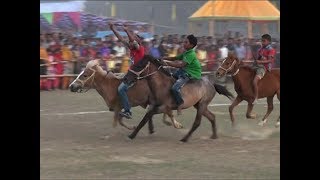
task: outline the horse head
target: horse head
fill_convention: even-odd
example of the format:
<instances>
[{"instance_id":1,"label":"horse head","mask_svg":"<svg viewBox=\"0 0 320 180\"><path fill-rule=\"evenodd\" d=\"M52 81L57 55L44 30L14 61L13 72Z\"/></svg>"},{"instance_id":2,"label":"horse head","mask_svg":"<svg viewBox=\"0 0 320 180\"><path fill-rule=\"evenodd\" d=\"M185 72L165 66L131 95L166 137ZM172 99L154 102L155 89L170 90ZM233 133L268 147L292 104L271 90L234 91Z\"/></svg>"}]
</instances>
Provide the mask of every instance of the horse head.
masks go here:
<instances>
[{"instance_id":1,"label":"horse head","mask_svg":"<svg viewBox=\"0 0 320 180\"><path fill-rule=\"evenodd\" d=\"M217 70L216 75L217 78L223 77L225 75L229 73L235 73L233 72L237 71L237 67L238 67L240 62L238 58L232 53L228 53L228 56L223 60L221 64Z\"/></svg>"},{"instance_id":2,"label":"horse head","mask_svg":"<svg viewBox=\"0 0 320 180\"><path fill-rule=\"evenodd\" d=\"M91 88L93 87L94 79L98 67L102 68L99 65L99 60L92 60L88 62L85 69L81 72L73 82L69 85L71 92L83 92L84 87L85 88L88 89L84 92L86 92Z\"/></svg>"}]
</instances>

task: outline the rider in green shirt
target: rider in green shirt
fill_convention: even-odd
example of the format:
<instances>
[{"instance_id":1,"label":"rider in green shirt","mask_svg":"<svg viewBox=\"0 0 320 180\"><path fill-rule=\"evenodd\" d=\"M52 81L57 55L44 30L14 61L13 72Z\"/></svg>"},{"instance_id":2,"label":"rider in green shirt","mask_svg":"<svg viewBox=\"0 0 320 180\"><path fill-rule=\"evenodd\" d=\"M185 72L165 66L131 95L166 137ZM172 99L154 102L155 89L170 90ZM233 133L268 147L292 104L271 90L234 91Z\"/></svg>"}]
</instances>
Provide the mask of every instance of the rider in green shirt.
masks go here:
<instances>
[{"instance_id":1,"label":"rider in green shirt","mask_svg":"<svg viewBox=\"0 0 320 180\"><path fill-rule=\"evenodd\" d=\"M187 83L190 79L201 79L202 68L200 63L196 56L196 54L194 50L194 48L197 44L197 39L196 37L192 35L188 35L184 42L184 47L186 51L183 53L175 57L163 57L165 63L170 66L175 67L180 69L172 75L177 79L177 80L172 87L171 90L174 96L176 103L178 107L178 114L181 114L181 106L184 102L181 96L181 92L180 91L183 85Z\"/></svg>"}]
</instances>

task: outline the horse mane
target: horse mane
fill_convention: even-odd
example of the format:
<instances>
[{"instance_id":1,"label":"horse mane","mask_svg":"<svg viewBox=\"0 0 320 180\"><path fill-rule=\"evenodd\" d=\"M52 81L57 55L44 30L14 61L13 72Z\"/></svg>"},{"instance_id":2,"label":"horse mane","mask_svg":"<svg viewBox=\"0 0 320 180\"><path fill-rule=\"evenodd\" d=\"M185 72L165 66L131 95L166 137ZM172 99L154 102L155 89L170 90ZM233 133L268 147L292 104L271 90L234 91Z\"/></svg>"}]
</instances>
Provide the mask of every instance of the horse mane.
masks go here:
<instances>
[{"instance_id":1,"label":"horse mane","mask_svg":"<svg viewBox=\"0 0 320 180\"><path fill-rule=\"evenodd\" d=\"M147 62L151 62L153 64L158 68L161 66L162 66L159 70L166 75L171 77L171 74L167 69L163 68L163 63L161 59L157 59L150 55L145 55L143 59L140 61L142 65L143 63L144 65L142 69L146 66ZM142 61L144 62L141 62Z\"/></svg>"},{"instance_id":2,"label":"horse mane","mask_svg":"<svg viewBox=\"0 0 320 180\"><path fill-rule=\"evenodd\" d=\"M91 68L96 65L99 65L100 64L98 59L94 59L96 60L91 60L87 63L86 68Z\"/></svg>"},{"instance_id":3,"label":"horse mane","mask_svg":"<svg viewBox=\"0 0 320 180\"><path fill-rule=\"evenodd\" d=\"M86 66L86 68L91 68L95 66L96 66L96 72L100 73L101 75L105 77L107 76L111 78L117 79L121 79L120 77L116 76L113 72L109 71L107 71L103 70L101 66L100 65L99 60L92 60L88 62Z\"/></svg>"}]
</instances>

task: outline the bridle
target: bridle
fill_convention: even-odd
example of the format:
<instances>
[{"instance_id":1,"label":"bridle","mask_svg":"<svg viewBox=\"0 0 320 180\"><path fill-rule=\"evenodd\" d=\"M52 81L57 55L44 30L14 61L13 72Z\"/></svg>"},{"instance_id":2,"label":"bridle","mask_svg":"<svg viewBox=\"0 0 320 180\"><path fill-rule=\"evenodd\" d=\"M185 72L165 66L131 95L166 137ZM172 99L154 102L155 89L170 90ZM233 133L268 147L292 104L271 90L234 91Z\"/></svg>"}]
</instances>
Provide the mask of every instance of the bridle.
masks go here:
<instances>
[{"instance_id":1,"label":"bridle","mask_svg":"<svg viewBox=\"0 0 320 180\"><path fill-rule=\"evenodd\" d=\"M217 70L221 69L225 71L225 73L231 72L229 71L235 66L236 60L234 59L231 65L228 69L223 68L220 64L220 66ZM235 76L239 71L239 69L237 69L235 73L232 74L232 76ZM222 62L223 65L224 63L227 59L226 57Z\"/></svg>"},{"instance_id":2,"label":"bridle","mask_svg":"<svg viewBox=\"0 0 320 180\"><path fill-rule=\"evenodd\" d=\"M97 66L95 65L93 66L90 68L89 69L94 72L87 78L88 79L82 80L78 78L85 72L83 70L77 77L69 86L70 87L74 82L78 82L80 83L82 88L80 90L81 94L83 91L83 89L82 89L87 82L91 79L92 79L90 84L88 88L86 89L85 89L84 93L88 91L89 91L89 88L90 90L94 82L94 78L95 76L96 70L92 69L92 67Z\"/></svg>"}]
</instances>

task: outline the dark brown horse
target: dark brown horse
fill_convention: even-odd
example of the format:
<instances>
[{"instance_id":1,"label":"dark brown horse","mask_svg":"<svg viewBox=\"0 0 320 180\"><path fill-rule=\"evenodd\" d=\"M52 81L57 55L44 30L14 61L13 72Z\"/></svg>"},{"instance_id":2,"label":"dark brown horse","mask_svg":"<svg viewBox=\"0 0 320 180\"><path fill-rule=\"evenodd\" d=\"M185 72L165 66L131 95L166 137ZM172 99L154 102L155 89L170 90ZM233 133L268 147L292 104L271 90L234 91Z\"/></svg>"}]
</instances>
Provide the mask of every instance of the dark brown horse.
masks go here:
<instances>
[{"instance_id":1,"label":"dark brown horse","mask_svg":"<svg viewBox=\"0 0 320 180\"><path fill-rule=\"evenodd\" d=\"M158 59L153 58L152 56L147 55L140 61L146 68L140 75L147 80L149 86L155 98L156 104L155 106L151 107L137 127L129 136L132 140L137 134L142 127L146 124L146 122L152 119L153 115L161 113L167 113L172 110L176 110L177 106L170 92L170 90L175 80L173 78L163 67L165 65L163 61ZM211 138L213 139L217 138L215 116L212 112L209 111L208 106L212 100L216 93L216 89L219 94L221 93L229 98L233 98L232 94L224 87L216 84L212 84L207 77L202 77L202 80L191 80L181 89L181 93L184 100L184 104L182 104L182 109L185 109L194 106L197 110L196 118L191 129L181 141L186 142L193 132L197 129L201 122L202 116L205 116L211 122L212 128L212 134Z\"/></svg>"},{"instance_id":2,"label":"dark brown horse","mask_svg":"<svg viewBox=\"0 0 320 180\"><path fill-rule=\"evenodd\" d=\"M82 92L86 87L88 89L92 88L96 89L98 93L102 96L108 107L114 110L114 117L113 126L115 127L118 122L123 126L131 130L136 127L130 127L124 124L121 117L119 114L122 108L121 102L118 96L117 89L122 80L109 71L107 72L102 69L99 65L99 60L93 60L89 61L84 71L80 73L78 77L70 84L70 90L73 92ZM140 80L132 87L128 91L129 101L132 107L140 106L146 109L147 105L154 104L155 102L146 80ZM172 111L168 111L168 114L172 121L173 125L177 128L181 128L182 125L174 119ZM154 133L153 122L149 121L149 132ZM163 121L167 125L171 125L171 123L167 122L164 115Z\"/></svg>"},{"instance_id":3,"label":"dark brown horse","mask_svg":"<svg viewBox=\"0 0 320 180\"><path fill-rule=\"evenodd\" d=\"M234 126L234 118L233 111L234 107L238 105L242 101L244 100L248 102L248 106L246 116L248 118L252 118L252 119L256 118L256 114L252 114L253 102L255 98L253 92L253 87L252 83L255 75L255 71L251 67L245 66L240 66L241 62L232 54L229 54L227 58L225 59L217 70L216 75L218 78L223 76L228 73L232 74L232 78L234 82L234 88L238 95L231 105L229 107L229 111L232 123ZM258 91L259 99L267 97L267 101L268 107L267 112L263 118L259 125L263 125L267 122L267 118L273 110L273 99L276 94L280 102L280 69L273 69L269 72L266 72L265 76L258 82ZM280 115L277 120L276 127L280 126Z\"/></svg>"}]
</instances>

